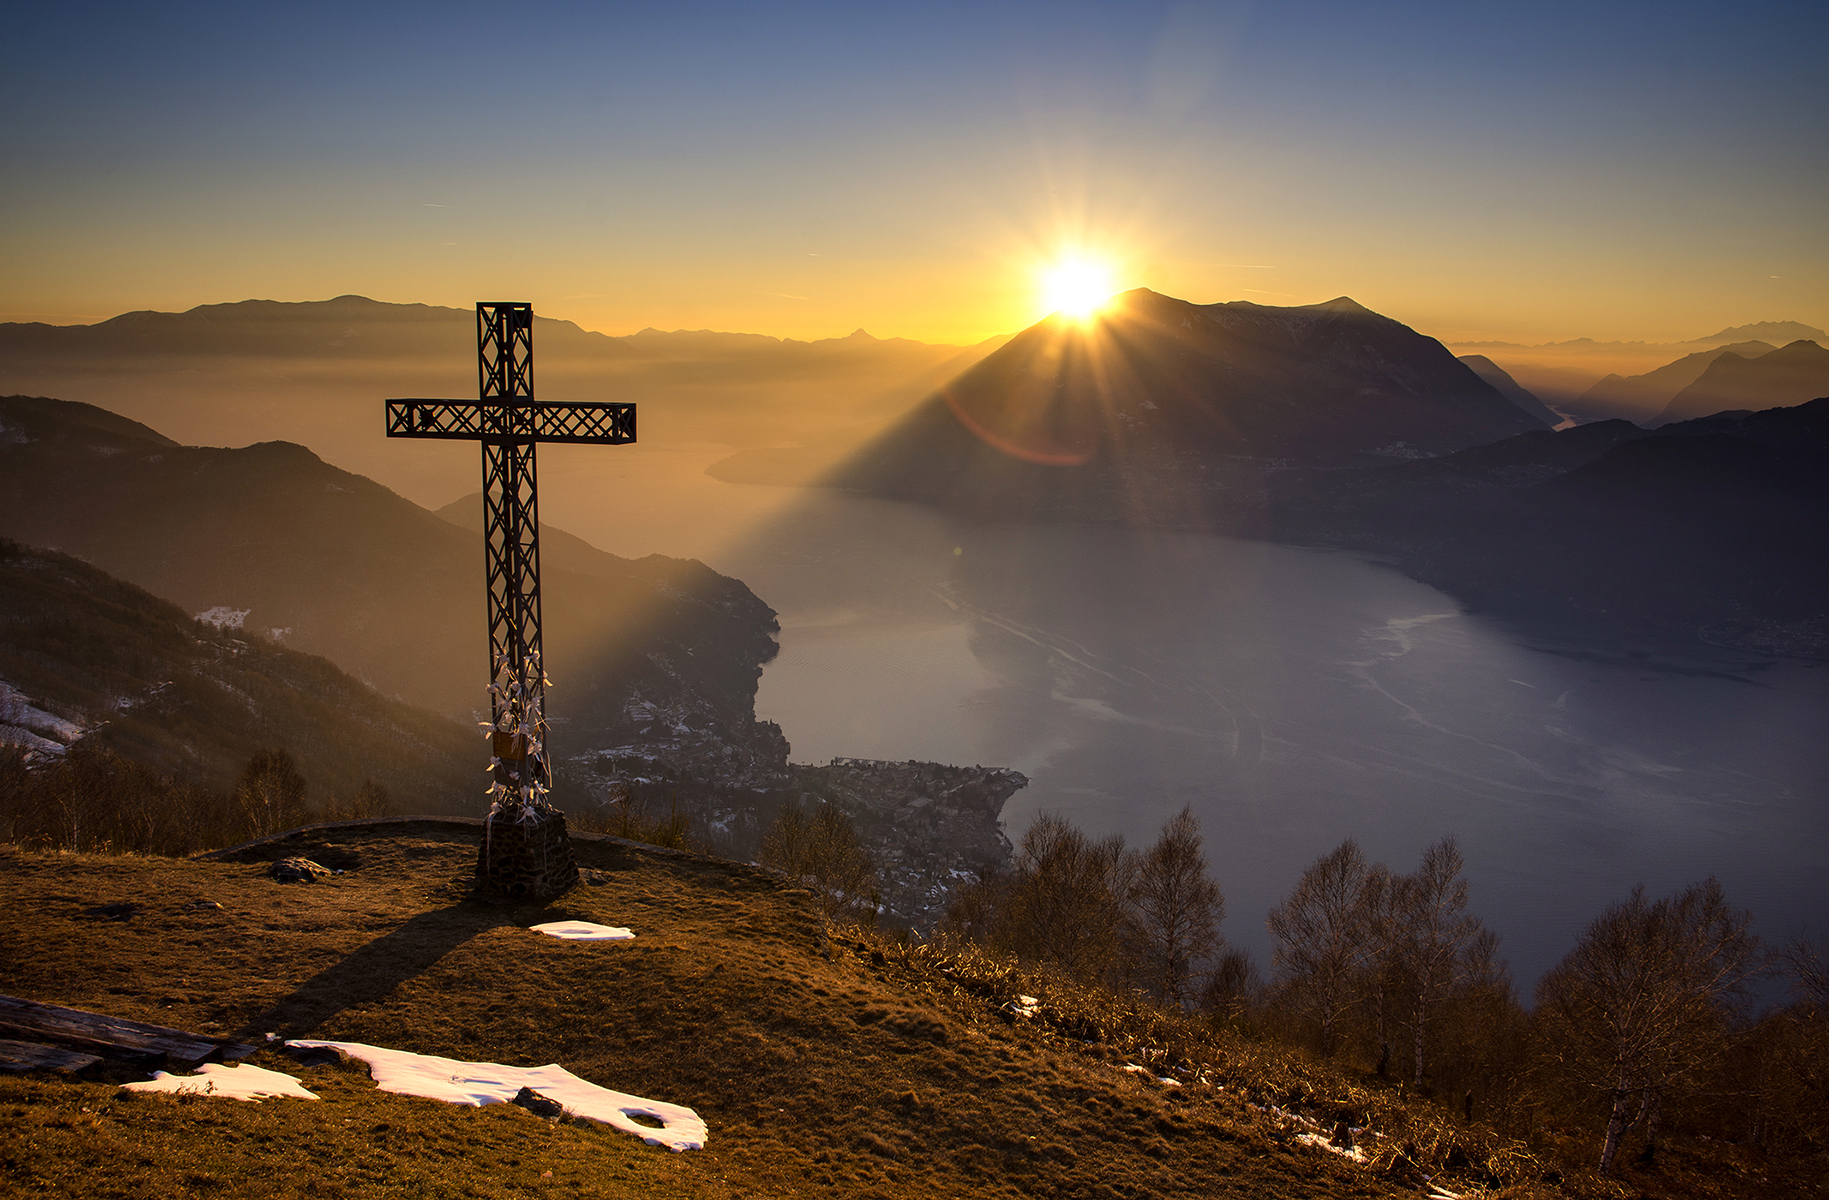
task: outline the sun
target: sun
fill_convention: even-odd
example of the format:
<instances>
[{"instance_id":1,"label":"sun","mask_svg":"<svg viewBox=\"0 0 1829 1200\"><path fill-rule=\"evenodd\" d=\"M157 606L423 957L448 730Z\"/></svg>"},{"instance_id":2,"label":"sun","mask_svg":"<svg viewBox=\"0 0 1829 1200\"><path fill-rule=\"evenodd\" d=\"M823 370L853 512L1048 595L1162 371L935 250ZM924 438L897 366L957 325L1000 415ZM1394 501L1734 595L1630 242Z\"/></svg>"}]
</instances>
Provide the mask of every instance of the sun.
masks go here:
<instances>
[{"instance_id":1,"label":"sun","mask_svg":"<svg viewBox=\"0 0 1829 1200\"><path fill-rule=\"evenodd\" d=\"M1085 322L1095 315L1106 303L1113 292L1112 271L1108 264L1084 257L1066 257L1042 272L1041 279L1044 301L1049 310Z\"/></svg>"}]
</instances>

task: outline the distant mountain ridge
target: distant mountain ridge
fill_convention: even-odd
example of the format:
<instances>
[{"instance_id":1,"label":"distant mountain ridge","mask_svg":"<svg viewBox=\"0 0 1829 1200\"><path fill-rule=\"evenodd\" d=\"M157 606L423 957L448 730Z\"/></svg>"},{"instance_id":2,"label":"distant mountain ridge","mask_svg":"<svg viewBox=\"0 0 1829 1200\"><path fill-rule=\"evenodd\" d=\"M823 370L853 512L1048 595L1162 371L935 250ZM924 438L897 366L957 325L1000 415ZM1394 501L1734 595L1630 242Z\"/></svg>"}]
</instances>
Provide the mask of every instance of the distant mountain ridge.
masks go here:
<instances>
[{"instance_id":1,"label":"distant mountain ridge","mask_svg":"<svg viewBox=\"0 0 1829 1200\"><path fill-rule=\"evenodd\" d=\"M1798 340L1814 340L1820 342L1829 338L1829 332L1794 321L1765 321L1726 328L1715 334L1695 340L1705 343L1729 343L1733 342L1762 341L1780 344Z\"/></svg>"},{"instance_id":2,"label":"distant mountain ridge","mask_svg":"<svg viewBox=\"0 0 1829 1200\"><path fill-rule=\"evenodd\" d=\"M1793 321L1766 321L1725 328L1714 334L1689 340L1665 342L1602 341L1587 337L1532 345L1496 340L1447 342L1456 354L1485 353L1540 399L1561 411L1593 418L1621 417L1638 420L1654 416L1680 387L1693 380L1694 375L1654 403L1648 397L1635 397L1625 406L1608 406L1583 396L1599 385L1614 386L1604 378L1610 374L1623 379L1647 375L1691 355L1713 351L1731 343L1762 341L1775 346L1801 338L1822 341L1826 335L1811 325Z\"/></svg>"},{"instance_id":3,"label":"distant mountain ridge","mask_svg":"<svg viewBox=\"0 0 1829 1200\"><path fill-rule=\"evenodd\" d=\"M1775 340L1783 342L1801 339L1818 340L1829 338L1829 332L1800 322L1790 321L1764 321L1726 328L1714 334L1676 342L1602 341L1586 336L1557 342L1525 343L1496 340L1451 341L1447 345L1504 350L1579 351L1632 347L1659 350L1666 348L1705 347L1736 341Z\"/></svg>"},{"instance_id":4,"label":"distant mountain ridge","mask_svg":"<svg viewBox=\"0 0 1829 1200\"><path fill-rule=\"evenodd\" d=\"M473 397L478 393L474 310L344 297L303 303L257 301L201 306L182 313L135 312L84 327L0 323L0 394L53 395L98 406L148 424L188 444L296 443L425 504L435 504L475 486L475 466L424 444L387 443L382 436L380 400L391 397ZM615 338L535 313L534 392L544 400L637 402L644 444L782 445L896 417L1001 343L994 338L973 347L935 345L863 333L808 342L744 333L651 330Z\"/></svg>"},{"instance_id":5,"label":"distant mountain ridge","mask_svg":"<svg viewBox=\"0 0 1829 1200\"><path fill-rule=\"evenodd\" d=\"M41 323L0 323L0 354L66 351L168 355L235 353L286 356L313 354L336 358L389 357L444 354L453 345L474 349L475 310L417 303L391 303L350 294L323 301L298 302L257 300L200 305L181 312L139 310L89 325L58 326ZM663 357L753 353L776 350L842 353L863 348L955 352L963 347L935 346L903 338L877 339L860 329L849 336L805 341L760 334L645 328L634 334L619 336L584 330L572 321L536 316L535 337L541 350L554 358Z\"/></svg>"}]
</instances>

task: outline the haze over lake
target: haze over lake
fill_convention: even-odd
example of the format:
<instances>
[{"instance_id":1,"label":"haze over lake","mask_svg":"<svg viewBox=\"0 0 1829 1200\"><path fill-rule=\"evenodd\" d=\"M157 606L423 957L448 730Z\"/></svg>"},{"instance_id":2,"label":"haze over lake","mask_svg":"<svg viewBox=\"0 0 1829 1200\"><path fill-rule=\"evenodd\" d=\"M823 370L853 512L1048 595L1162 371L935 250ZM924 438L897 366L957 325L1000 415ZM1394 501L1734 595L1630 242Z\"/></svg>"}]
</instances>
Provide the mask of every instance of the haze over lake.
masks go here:
<instances>
[{"instance_id":1,"label":"haze over lake","mask_svg":"<svg viewBox=\"0 0 1829 1200\"><path fill-rule=\"evenodd\" d=\"M1590 919L1640 881L1656 895L1715 873L1768 938L1822 925L1820 865L1829 855L1829 672L1816 665L1725 652L1684 655L1521 629L1467 612L1452 598L1360 556L1208 536L1077 525L996 526L960 523L921 507L836 493L734 486L681 471L710 447L622 455L613 481L574 456L543 454L550 520L618 554L689 553L744 581L781 615L780 654L763 672L757 715L781 723L799 762L846 756L1012 765L1032 778L1004 812L1013 841L1040 809L1059 811L1091 831L1145 843L1184 802L1195 806L1230 907L1224 933L1268 965L1263 917L1311 860L1349 835L1397 870L1410 870L1425 843L1452 831L1467 855L1473 909L1495 928L1526 991Z\"/></svg>"}]
</instances>

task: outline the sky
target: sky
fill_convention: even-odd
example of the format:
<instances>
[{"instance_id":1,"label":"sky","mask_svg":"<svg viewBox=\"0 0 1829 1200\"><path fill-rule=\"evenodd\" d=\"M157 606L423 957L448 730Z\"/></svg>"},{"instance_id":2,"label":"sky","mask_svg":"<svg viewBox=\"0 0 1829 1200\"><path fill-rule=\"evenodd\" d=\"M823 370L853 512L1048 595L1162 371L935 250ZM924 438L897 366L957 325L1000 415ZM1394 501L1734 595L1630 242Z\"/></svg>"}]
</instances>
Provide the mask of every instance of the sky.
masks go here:
<instances>
[{"instance_id":1,"label":"sky","mask_svg":"<svg viewBox=\"0 0 1829 1200\"><path fill-rule=\"evenodd\" d=\"M91 322L123 312L249 299L308 300L347 294L466 307L480 299L515 299L605 333L703 327L809 338L871 333L961 343L1025 327L1048 311L1038 277L1065 254L1109 264L1113 289L1143 286L1198 302L1312 303L1343 294L1445 340L1684 340L1760 319L1829 326L1829 72L1821 68L1829 5L1795 3L669 4L241 3L15 5L0 53L0 320Z\"/></svg>"}]
</instances>

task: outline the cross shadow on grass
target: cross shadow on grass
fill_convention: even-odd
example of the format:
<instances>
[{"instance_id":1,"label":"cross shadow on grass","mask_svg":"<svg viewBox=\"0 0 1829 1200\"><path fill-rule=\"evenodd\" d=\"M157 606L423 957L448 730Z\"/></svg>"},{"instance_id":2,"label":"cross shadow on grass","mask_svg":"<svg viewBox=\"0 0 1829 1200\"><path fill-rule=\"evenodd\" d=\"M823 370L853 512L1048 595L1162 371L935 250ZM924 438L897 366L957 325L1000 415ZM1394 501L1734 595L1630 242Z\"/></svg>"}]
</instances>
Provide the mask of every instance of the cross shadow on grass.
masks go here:
<instances>
[{"instance_id":1,"label":"cross shadow on grass","mask_svg":"<svg viewBox=\"0 0 1829 1200\"><path fill-rule=\"evenodd\" d=\"M382 1000L398 986L418 976L464 942L498 927L521 924L514 910L471 902L418 914L390 932L354 950L333 965L311 977L248 1024L238 1036L253 1037L268 1031L280 1031L284 1037L309 1035L341 1012Z\"/></svg>"}]
</instances>

